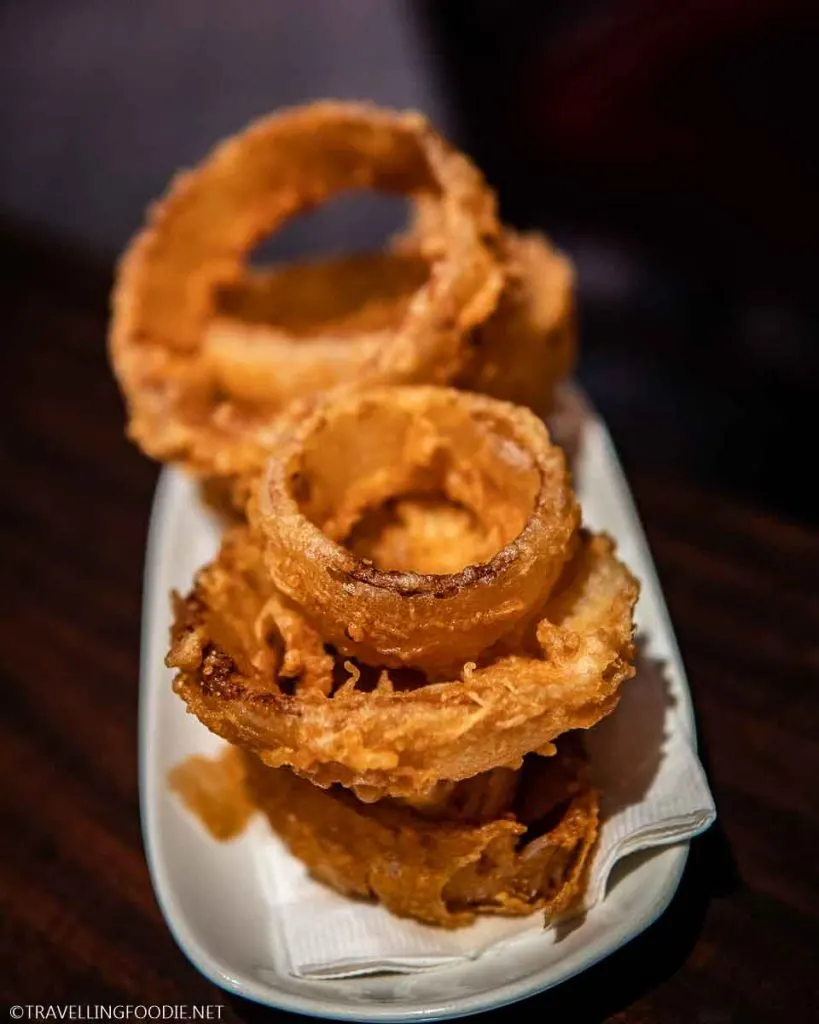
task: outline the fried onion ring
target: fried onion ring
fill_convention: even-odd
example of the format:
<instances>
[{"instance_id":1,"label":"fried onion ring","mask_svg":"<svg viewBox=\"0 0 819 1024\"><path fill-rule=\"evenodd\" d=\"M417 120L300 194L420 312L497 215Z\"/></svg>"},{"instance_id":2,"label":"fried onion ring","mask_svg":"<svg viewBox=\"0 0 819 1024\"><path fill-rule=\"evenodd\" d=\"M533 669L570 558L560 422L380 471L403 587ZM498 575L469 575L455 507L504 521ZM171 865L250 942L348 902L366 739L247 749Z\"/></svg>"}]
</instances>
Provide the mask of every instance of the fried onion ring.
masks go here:
<instances>
[{"instance_id":1,"label":"fried onion ring","mask_svg":"<svg viewBox=\"0 0 819 1024\"><path fill-rule=\"evenodd\" d=\"M300 409L283 421L251 513L266 541L267 564L274 586L293 601L326 642L338 651L371 665L416 668L440 679L456 672L528 618L542 604L567 560L580 516L561 449L551 444L545 425L530 412L487 397L438 388L391 388L344 395L322 403L306 417ZM490 558L445 574L384 569L339 543L367 511L399 498L440 495L481 522L492 541Z\"/></svg>"},{"instance_id":2,"label":"fried onion ring","mask_svg":"<svg viewBox=\"0 0 819 1024\"><path fill-rule=\"evenodd\" d=\"M256 468L266 452L270 419L290 392L281 382L281 365L261 353L254 372L270 381L269 399L261 388L249 400L243 385L251 372L246 365L229 370L224 363L203 357L206 328L213 317L218 290L241 277L246 251L296 214L348 189L370 189L421 197L436 211L436 230L422 248L430 272L408 303L400 325L361 359L351 359L347 368L336 365L337 375L358 386L384 382L445 382L459 374L468 358L467 336L496 309L505 276L496 254L500 236L494 197L469 159L452 149L419 114L398 114L362 104L323 102L269 116L217 147L196 170L178 176L122 259L114 292L110 352L130 410L130 434L146 452L159 459L177 461L204 475L239 476ZM309 374L302 384L312 392L314 384Z\"/></svg>"},{"instance_id":3,"label":"fried onion ring","mask_svg":"<svg viewBox=\"0 0 819 1024\"><path fill-rule=\"evenodd\" d=\"M380 901L393 914L449 928L470 924L478 914L525 915L542 910L550 920L572 911L582 895L598 823L598 795L588 782L585 758L570 735L555 758L530 757L513 777L515 785L502 809L485 803L474 818L463 812L463 787L479 792L487 787L484 776L459 784L434 820L388 799L373 805L362 804L341 787L321 791L287 769L269 769L253 756L229 748L216 763L199 759L179 766L171 775L172 785L218 839L231 838L247 819L247 807L260 809L294 855L305 863L314 877L346 895ZM236 787L236 776L244 770L244 786Z\"/></svg>"},{"instance_id":4,"label":"fried onion ring","mask_svg":"<svg viewBox=\"0 0 819 1024\"><path fill-rule=\"evenodd\" d=\"M199 572L191 594L177 599L169 663L177 672L173 687L192 712L213 732L261 757L271 767L287 765L322 788L339 782L367 801L387 796L427 799L441 781L466 779L498 767L517 767L528 751L552 752L551 742L567 730L590 727L615 708L621 684L633 675L632 614L638 591L635 579L615 557L609 537L581 533L574 554L551 593L513 650L492 649L450 681L430 682L416 671L371 669L335 654L331 681L285 674L286 641L268 605L275 590L263 564L259 541L245 525L228 532L217 560ZM303 662L313 665L328 652L305 621L296 630L292 621L290 636Z\"/></svg>"},{"instance_id":5,"label":"fried onion ring","mask_svg":"<svg viewBox=\"0 0 819 1024\"><path fill-rule=\"evenodd\" d=\"M294 397L326 389L344 379L355 365L364 366L393 330L399 329L411 299L426 278L429 265L406 241L400 251L341 257L250 272L221 294L217 312L207 329L203 358L209 360L224 390L249 401L285 403ZM497 310L471 333L468 360L455 385L521 404L544 416L551 412L556 384L570 374L575 350L574 277L571 264L538 233L519 235L507 230L501 245L507 280Z\"/></svg>"},{"instance_id":6,"label":"fried onion ring","mask_svg":"<svg viewBox=\"0 0 819 1024\"><path fill-rule=\"evenodd\" d=\"M429 263L417 254L382 252L283 265L264 272L250 272L220 294L216 313L206 329L202 357L223 390L237 398L280 408L297 397L314 394L359 377L381 349L389 345L392 332L400 331L414 296L429 277Z\"/></svg>"},{"instance_id":7,"label":"fried onion ring","mask_svg":"<svg viewBox=\"0 0 819 1024\"><path fill-rule=\"evenodd\" d=\"M533 232L519 235L507 231L504 243L507 282L498 307L491 317L475 331L472 361L453 383L457 387L478 392L526 406L544 418L552 411L557 385L571 373L575 359L576 333L574 271L570 261L550 245L543 235Z\"/></svg>"}]
</instances>

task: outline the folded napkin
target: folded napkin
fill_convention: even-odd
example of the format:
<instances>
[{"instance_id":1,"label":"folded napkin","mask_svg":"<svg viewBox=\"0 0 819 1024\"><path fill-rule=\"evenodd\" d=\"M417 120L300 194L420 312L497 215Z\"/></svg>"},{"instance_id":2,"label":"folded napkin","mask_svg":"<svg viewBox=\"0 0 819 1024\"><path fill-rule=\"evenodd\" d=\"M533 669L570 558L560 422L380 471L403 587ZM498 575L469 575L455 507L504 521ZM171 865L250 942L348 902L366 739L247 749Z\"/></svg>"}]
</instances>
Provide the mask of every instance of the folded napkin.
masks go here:
<instances>
[{"instance_id":1,"label":"folded napkin","mask_svg":"<svg viewBox=\"0 0 819 1024\"><path fill-rule=\"evenodd\" d=\"M714 803L686 727L686 721L670 697L660 666L644 659L639 662L637 677L626 685L618 709L586 735L593 777L601 789L601 829L590 872L586 906L590 909L604 899L609 874L617 861L639 850L685 841L707 828L715 818ZM483 917L470 927L449 931L394 917L380 906L348 899L310 878L303 866L269 830L258 830L254 846L276 933L273 952L279 970L299 977L334 978L388 971L409 973L479 956L489 949L530 932L543 930L543 914L536 913L526 918Z\"/></svg>"}]
</instances>

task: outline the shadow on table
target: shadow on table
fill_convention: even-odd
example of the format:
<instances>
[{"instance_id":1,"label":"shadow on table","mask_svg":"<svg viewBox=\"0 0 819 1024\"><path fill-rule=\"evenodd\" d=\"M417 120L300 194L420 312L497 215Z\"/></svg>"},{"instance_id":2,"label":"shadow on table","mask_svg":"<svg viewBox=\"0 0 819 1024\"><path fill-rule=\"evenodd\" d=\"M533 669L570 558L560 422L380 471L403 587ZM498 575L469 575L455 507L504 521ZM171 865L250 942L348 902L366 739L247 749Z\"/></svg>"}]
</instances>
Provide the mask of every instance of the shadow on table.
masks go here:
<instances>
[{"instance_id":1,"label":"shadow on table","mask_svg":"<svg viewBox=\"0 0 819 1024\"><path fill-rule=\"evenodd\" d=\"M602 1021L624 1010L678 970L686 961L699 937L711 899L732 892L738 882L734 859L718 822L706 833L692 841L690 856L678 890L664 914L642 934L599 963L566 982L527 1001L527 1012L543 1020L571 1020L576 1023ZM476 1020L501 1021L504 1009L477 1016Z\"/></svg>"},{"instance_id":2,"label":"shadow on table","mask_svg":"<svg viewBox=\"0 0 819 1024\"><path fill-rule=\"evenodd\" d=\"M669 906L656 922L634 939L602 961L566 982L526 1001L527 1014L543 1020L570 1020L575 1024L599 1022L621 1012L676 972L684 965L695 946L702 930L711 900L729 896L742 886L742 880L727 837L722 828L717 807L717 820L707 831L691 841L689 857L678 889ZM500 1022L506 1008L475 1016L475 1021ZM701 743L698 752L706 774L710 776L708 753Z\"/></svg>"}]
</instances>

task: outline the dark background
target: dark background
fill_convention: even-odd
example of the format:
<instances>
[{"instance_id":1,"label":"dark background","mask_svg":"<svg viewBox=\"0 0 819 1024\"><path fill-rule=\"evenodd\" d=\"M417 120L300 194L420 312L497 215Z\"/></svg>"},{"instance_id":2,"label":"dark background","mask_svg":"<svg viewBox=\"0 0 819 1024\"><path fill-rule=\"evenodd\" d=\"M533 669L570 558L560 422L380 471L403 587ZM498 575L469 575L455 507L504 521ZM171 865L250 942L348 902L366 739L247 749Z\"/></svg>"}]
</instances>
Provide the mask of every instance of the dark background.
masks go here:
<instances>
[{"instance_id":1,"label":"dark background","mask_svg":"<svg viewBox=\"0 0 819 1024\"><path fill-rule=\"evenodd\" d=\"M135 744L140 575L155 468L124 441L122 405L104 359L107 301L115 257L176 168L196 162L219 137L276 107L329 95L421 108L476 158L499 193L505 218L518 226L543 226L573 256L579 271L582 352L578 374L609 422L640 508L691 678L721 824L695 843L681 893L658 925L609 961L533 1005L544 1018L709 1023L819 1019L814 983L819 941L819 807L814 786L819 770L819 594L819 512L814 481L819 342L819 179L815 144L819 21L818 4L788 0L458 0L385 3L381 0L69 0L0 0L0 334L3 374L0 531L2 628L0 948L8 1002L225 1002L184 960L163 925L151 893L139 837ZM280 256L377 244L402 214L386 202L347 201L284 231L268 252ZM269 1017L238 1000L226 1001L229 1017Z\"/></svg>"},{"instance_id":2,"label":"dark background","mask_svg":"<svg viewBox=\"0 0 819 1024\"><path fill-rule=\"evenodd\" d=\"M716 491L732 491L790 518L815 522L819 510L808 483L814 425L812 400L819 378L819 302L814 280L819 264L819 170L815 145L819 9L813 0L458 0L390 4L372 0L257 3L252 0L142 0L134 4L104 0L6 0L0 6L0 220L7 233L58 238L78 254L107 266L139 224L146 201L161 192L174 169L197 161L217 139L272 108L323 96L355 97L422 109L472 153L500 194L504 216L516 225L546 227L573 256L579 268L584 347L580 374L616 430L622 423L626 462L632 457L627 437L639 435L640 455L683 464ZM396 223L399 213L367 201L339 204L312 222L292 227L272 251L276 254L374 244Z\"/></svg>"},{"instance_id":3,"label":"dark background","mask_svg":"<svg viewBox=\"0 0 819 1024\"><path fill-rule=\"evenodd\" d=\"M578 261L583 329L581 376L616 429L639 440L640 455L683 465L715 490L737 492L782 514L815 521L818 509L803 469L815 432L812 400L819 382L819 307L815 277L819 266L819 150L815 146L819 5L798 0L609 0L502 3L458 0L426 6L433 37L440 44L442 76L466 145L499 190L506 216L515 223L545 225Z\"/></svg>"}]
</instances>

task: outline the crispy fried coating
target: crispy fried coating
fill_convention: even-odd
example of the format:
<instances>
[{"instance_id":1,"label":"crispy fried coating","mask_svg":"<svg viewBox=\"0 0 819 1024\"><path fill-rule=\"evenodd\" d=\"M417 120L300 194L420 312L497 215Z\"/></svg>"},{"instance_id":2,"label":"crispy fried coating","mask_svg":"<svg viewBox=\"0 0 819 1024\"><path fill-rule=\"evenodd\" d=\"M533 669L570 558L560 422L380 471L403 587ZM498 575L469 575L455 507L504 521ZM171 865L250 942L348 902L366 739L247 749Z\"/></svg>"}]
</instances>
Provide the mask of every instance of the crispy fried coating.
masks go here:
<instances>
[{"instance_id":1,"label":"crispy fried coating","mask_svg":"<svg viewBox=\"0 0 819 1024\"><path fill-rule=\"evenodd\" d=\"M498 256L501 234L493 194L472 162L451 148L419 114L398 114L368 105L327 101L266 117L217 147L195 170L179 175L122 258L113 297L110 354L129 407L129 434L150 456L181 463L202 475L235 478L256 470L268 447L268 427L284 401L343 380L355 387L382 382L445 382L461 372L469 360L469 334L493 313L505 283L505 271ZM229 346L207 338L223 290L243 277L246 254L260 240L299 213L349 189L369 189L423 198L435 212L435 226L418 250L428 269L398 323L376 344L335 346L350 358L332 358L324 338L317 338L320 359L307 356L303 338L281 337L287 357L283 364L263 348L234 357Z\"/></svg>"},{"instance_id":2,"label":"crispy fried coating","mask_svg":"<svg viewBox=\"0 0 819 1024\"><path fill-rule=\"evenodd\" d=\"M400 331L414 296L427 282L431 266L418 254L382 252L283 265L263 272L250 272L220 294L215 314L207 327L201 357L222 389L236 398L282 409L289 401L354 381L389 343L392 333Z\"/></svg>"},{"instance_id":3,"label":"crispy fried coating","mask_svg":"<svg viewBox=\"0 0 819 1024\"><path fill-rule=\"evenodd\" d=\"M569 556L580 515L561 450L552 444L544 424L528 410L482 396L441 388L403 387L352 393L319 403L312 411L284 418L250 515L265 541L265 560L275 587L290 598L335 650L373 666L418 668L434 678L448 678L528 618L545 598ZM462 556L455 572L420 573L412 564L400 572L357 557L346 545L339 544L367 510L383 508L386 502L423 496L444 497L454 514L463 509L481 524L486 542L485 558L471 562ZM443 517L415 504L409 522L428 521L428 535L446 526Z\"/></svg>"},{"instance_id":4,"label":"crispy fried coating","mask_svg":"<svg viewBox=\"0 0 819 1024\"><path fill-rule=\"evenodd\" d=\"M389 333L399 329L414 295L428 276L429 264L407 240L398 251L338 257L250 272L222 292L215 316L208 326L203 354L225 391L250 401L277 401L282 405L294 397L325 389L350 377L354 364L363 366L388 339ZM518 235L506 229L500 245L506 282L497 309L472 332L464 366L453 383L460 387L525 405L544 417L551 411L556 385L570 373L575 352L574 277L571 264L539 233Z\"/></svg>"},{"instance_id":5,"label":"crispy fried coating","mask_svg":"<svg viewBox=\"0 0 819 1024\"><path fill-rule=\"evenodd\" d=\"M344 543L358 560L366 560L382 570L402 573L435 574L456 574L466 566L489 561L502 545L501 532L484 524L473 511L443 497L426 494L391 500L361 516Z\"/></svg>"},{"instance_id":6,"label":"crispy fried coating","mask_svg":"<svg viewBox=\"0 0 819 1024\"><path fill-rule=\"evenodd\" d=\"M347 895L379 901L394 914L449 928L467 925L479 914L524 915L540 910L550 919L565 914L576 906L583 892L589 857L597 834L599 797L588 781L582 748L571 736L565 738L555 758L529 757L519 772L509 772L502 785L504 800L497 804L496 772L456 785L432 816L390 799L365 805L341 787L320 790L287 769L269 769L253 756L229 748L218 762L207 764L201 757L178 767L171 775L174 787L217 839L234 836L235 807L262 810L272 827L316 878ZM237 772L244 769L244 785L236 785ZM202 792L211 795L210 803L203 803Z\"/></svg>"},{"instance_id":7,"label":"crispy fried coating","mask_svg":"<svg viewBox=\"0 0 819 1024\"><path fill-rule=\"evenodd\" d=\"M543 418L553 410L557 385L571 374L575 359L577 331L576 327L574 270L568 259L552 247L544 236L534 231L520 235L508 231L503 241L504 264L507 269L507 281L497 309L475 332L472 360L453 383L456 387L483 393L528 407Z\"/></svg>"},{"instance_id":8,"label":"crispy fried coating","mask_svg":"<svg viewBox=\"0 0 819 1024\"><path fill-rule=\"evenodd\" d=\"M632 614L639 587L615 556L613 542L606 536L580 533L574 554L548 598L508 651L499 643L448 681L430 682L422 673L367 667L323 647L320 636L291 608L289 642L296 654L288 661L288 637L268 603L275 591L262 560L259 541L248 526L230 531L216 560L199 573L189 596L177 599L169 665L177 670L174 687L191 712L219 736L259 755L270 766L288 766L321 787L339 782L367 801L386 796L428 799L442 781L466 779L497 767L517 767L528 751L550 752L552 741L567 730L589 728L615 708L622 683L633 675ZM325 655L332 660L332 673L323 675Z\"/></svg>"}]
</instances>

